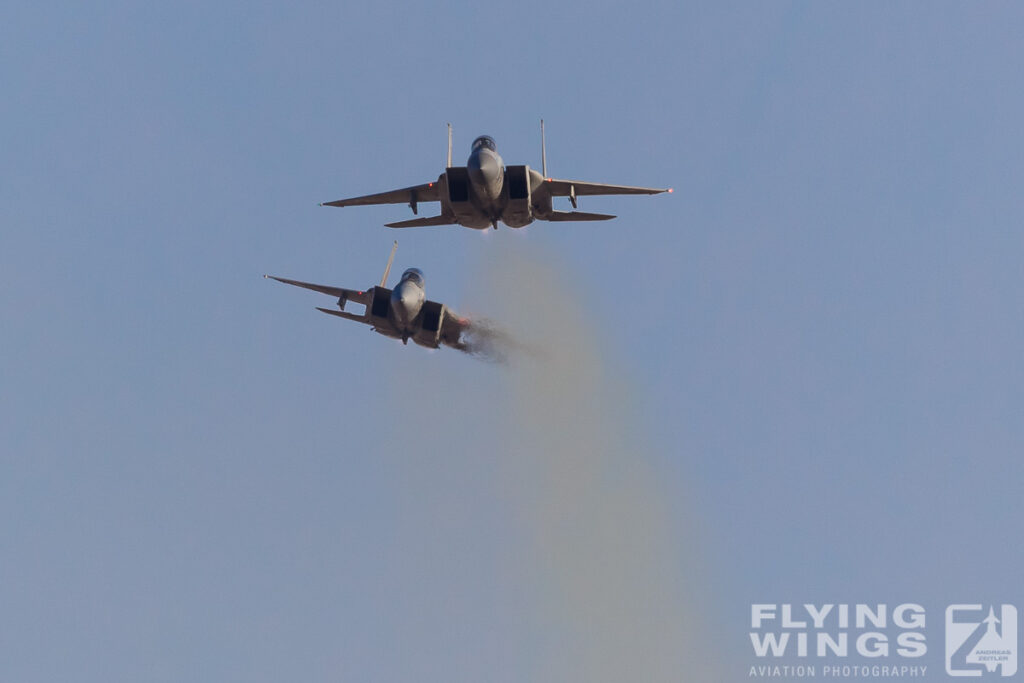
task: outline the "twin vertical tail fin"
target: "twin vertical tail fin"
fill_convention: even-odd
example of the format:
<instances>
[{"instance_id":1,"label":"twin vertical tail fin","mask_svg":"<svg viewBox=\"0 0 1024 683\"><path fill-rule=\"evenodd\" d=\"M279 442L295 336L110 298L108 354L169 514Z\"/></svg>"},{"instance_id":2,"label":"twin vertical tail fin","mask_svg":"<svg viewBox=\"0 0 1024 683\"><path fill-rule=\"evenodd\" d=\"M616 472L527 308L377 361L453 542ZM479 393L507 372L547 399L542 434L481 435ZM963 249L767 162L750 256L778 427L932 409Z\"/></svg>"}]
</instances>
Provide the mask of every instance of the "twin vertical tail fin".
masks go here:
<instances>
[{"instance_id":1,"label":"twin vertical tail fin","mask_svg":"<svg viewBox=\"0 0 1024 683\"><path fill-rule=\"evenodd\" d=\"M545 133L544 120L540 119L541 141L542 176L547 177L546 162L546 152ZM446 168L452 168L452 127L450 123L447 124L448 136L448 144Z\"/></svg>"},{"instance_id":2,"label":"twin vertical tail fin","mask_svg":"<svg viewBox=\"0 0 1024 683\"><path fill-rule=\"evenodd\" d=\"M452 128L450 123L447 124L448 134L448 143L447 160L446 169L452 167Z\"/></svg>"},{"instance_id":3,"label":"twin vertical tail fin","mask_svg":"<svg viewBox=\"0 0 1024 683\"><path fill-rule=\"evenodd\" d=\"M393 244L393 246L379 287L386 287L386 282L388 278L395 254L397 247L397 239Z\"/></svg>"},{"instance_id":4,"label":"twin vertical tail fin","mask_svg":"<svg viewBox=\"0 0 1024 683\"><path fill-rule=\"evenodd\" d=\"M541 143L542 176L547 177L546 162L546 154L545 131L544 120L540 119ZM449 123L447 124L448 138L447 159L446 168L452 168L452 125Z\"/></svg>"},{"instance_id":5,"label":"twin vertical tail fin","mask_svg":"<svg viewBox=\"0 0 1024 683\"><path fill-rule=\"evenodd\" d=\"M541 136L542 148L542 174L544 178L547 178L546 163L546 149L544 129L544 121L542 118L540 121Z\"/></svg>"}]
</instances>

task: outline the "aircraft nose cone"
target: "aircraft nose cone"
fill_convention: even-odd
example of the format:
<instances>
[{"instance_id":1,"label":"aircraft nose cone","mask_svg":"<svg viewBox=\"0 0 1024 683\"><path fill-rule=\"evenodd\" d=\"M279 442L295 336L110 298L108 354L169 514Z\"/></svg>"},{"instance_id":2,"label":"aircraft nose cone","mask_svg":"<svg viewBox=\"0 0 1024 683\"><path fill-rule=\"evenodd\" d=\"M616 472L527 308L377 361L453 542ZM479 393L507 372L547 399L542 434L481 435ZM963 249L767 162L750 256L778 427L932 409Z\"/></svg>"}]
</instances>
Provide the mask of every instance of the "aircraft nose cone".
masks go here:
<instances>
[{"instance_id":1,"label":"aircraft nose cone","mask_svg":"<svg viewBox=\"0 0 1024 683\"><path fill-rule=\"evenodd\" d=\"M391 304L395 319L403 327L407 327L416 316L422 304L422 292L410 287L408 283L403 282L393 290L391 298Z\"/></svg>"},{"instance_id":2,"label":"aircraft nose cone","mask_svg":"<svg viewBox=\"0 0 1024 683\"><path fill-rule=\"evenodd\" d=\"M474 179L486 184L498 176L499 170L499 164L494 154L488 150L477 150L471 157L467 166L469 172Z\"/></svg>"},{"instance_id":3,"label":"aircraft nose cone","mask_svg":"<svg viewBox=\"0 0 1024 683\"><path fill-rule=\"evenodd\" d=\"M479 197L484 198L492 202L496 201L501 194L503 179L502 163L500 157L494 152L483 147L473 152L468 161L467 168L471 183Z\"/></svg>"}]
</instances>

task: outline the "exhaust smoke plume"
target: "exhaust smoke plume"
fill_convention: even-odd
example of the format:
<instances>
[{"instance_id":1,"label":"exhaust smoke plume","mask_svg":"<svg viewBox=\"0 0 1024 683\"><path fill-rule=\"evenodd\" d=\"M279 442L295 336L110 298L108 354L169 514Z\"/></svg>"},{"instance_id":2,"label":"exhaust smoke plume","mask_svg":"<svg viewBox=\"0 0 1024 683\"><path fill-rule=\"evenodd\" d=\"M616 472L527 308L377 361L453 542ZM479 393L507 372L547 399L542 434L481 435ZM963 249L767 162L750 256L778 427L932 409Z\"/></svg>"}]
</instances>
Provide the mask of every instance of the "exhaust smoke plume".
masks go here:
<instances>
[{"instance_id":1,"label":"exhaust smoke plume","mask_svg":"<svg viewBox=\"0 0 1024 683\"><path fill-rule=\"evenodd\" d=\"M492 321L485 318L474 318L467 329L463 333L461 340L462 345L458 350L485 361L500 364L508 364L517 356L538 356L537 350L519 341L510 333Z\"/></svg>"},{"instance_id":2,"label":"exhaust smoke plume","mask_svg":"<svg viewBox=\"0 0 1024 683\"><path fill-rule=\"evenodd\" d=\"M547 259L507 241L477 273L473 308L487 311L500 326L480 320L471 332L467 352L503 364L490 373L479 367L428 365L408 353L393 379L398 405L387 404L390 414L401 416L385 434L384 456L398 474L400 515L409 531L400 534L402 572L385 584L408 628L399 639L409 670L398 669L393 680L585 681L589 683L636 681L726 680L711 669L714 658L703 645L707 620L699 618L707 583L701 579L690 505L679 483L657 471L675 455L654 452L641 436L644 425L675 417L672 406L637 405L637 391L619 375L626 370L602 351L600 332L615 321L614 313L602 308L600 292L589 298L572 289L579 279L568 278ZM639 419L643 407L658 410Z\"/></svg>"},{"instance_id":3,"label":"exhaust smoke plume","mask_svg":"<svg viewBox=\"0 0 1024 683\"><path fill-rule=\"evenodd\" d=\"M546 681L647 681L712 680L705 664L712 658L697 645L699 620L693 619L696 558L685 559L681 550L692 540L689 528L677 523L634 419L633 397L627 383L619 381L599 351L598 330L586 319L593 304L579 297L546 259L505 247L499 263L487 268L493 279L488 298L503 325L530 344L516 347L543 350L526 356L508 371L506 405L501 408L508 496L534 545L524 556L525 570L535 580L539 614L553 646L551 659L541 667ZM500 347L506 337L496 336L492 347Z\"/></svg>"}]
</instances>

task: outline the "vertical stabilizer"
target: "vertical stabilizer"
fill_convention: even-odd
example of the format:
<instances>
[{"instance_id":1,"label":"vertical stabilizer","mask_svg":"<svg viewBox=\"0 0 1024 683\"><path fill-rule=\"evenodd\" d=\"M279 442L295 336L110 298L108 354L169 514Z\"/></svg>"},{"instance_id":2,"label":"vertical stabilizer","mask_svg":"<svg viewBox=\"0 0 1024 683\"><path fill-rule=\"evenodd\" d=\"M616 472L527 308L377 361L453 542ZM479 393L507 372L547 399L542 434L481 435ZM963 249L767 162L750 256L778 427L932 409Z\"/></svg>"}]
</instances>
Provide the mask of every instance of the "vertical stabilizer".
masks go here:
<instances>
[{"instance_id":1,"label":"vertical stabilizer","mask_svg":"<svg viewBox=\"0 0 1024 683\"><path fill-rule=\"evenodd\" d=\"M540 124L542 144L542 175L547 179L546 162L546 149L544 129L544 120L540 119Z\"/></svg>"},{"instance_id":2,"label":"vertical stabilizer","mask_svg":"<svg viewBox=\"0 0 1024 683\"><path fill-rule=\"evenodd\" d=\"M448 144L447 161L446 168L450 168L452 165L452 128L450 123L447 124L448 134Z\"/></svg>"},{"instance_id":3,"label":"vertical stabilizer","mask_svg":"<svg viewBox=\"0 0 1024 683\"><path fill-rule=\"evenodd\" d=\"M386 287L386 282L388 278L395 254L397 247L397 239L393 244L393 246L379 287Z\"/></svg>"}]
</instances>

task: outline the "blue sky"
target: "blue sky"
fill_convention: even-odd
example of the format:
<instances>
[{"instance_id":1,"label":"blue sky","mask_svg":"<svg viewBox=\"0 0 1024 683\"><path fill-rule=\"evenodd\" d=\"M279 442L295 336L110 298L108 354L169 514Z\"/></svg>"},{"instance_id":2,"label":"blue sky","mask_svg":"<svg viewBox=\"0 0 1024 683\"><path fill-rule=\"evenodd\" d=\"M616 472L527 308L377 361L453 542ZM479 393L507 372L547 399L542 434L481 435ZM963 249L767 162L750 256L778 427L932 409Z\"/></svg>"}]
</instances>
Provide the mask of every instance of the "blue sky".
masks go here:
<instances>
[{"instance_id":1,"label":"blue sky","mask_svg":"<svg viewBox=\"0 0 1024 683\"><path fill-rule=\"evenodd\" d=\"M751 602L922 602L936 623L949 602L1021 603L1024 420L1024 237L1021 11L1011 4L713 4L532 3L346 4L314 3L10 4L0 25L0 222L0 514L0 671L7 680L562 680L587 673L618 624L583 614L620 584L628 594L654 574L670 598L664 633L688 633L716 653L719 680L747 678ZM455 227L401 232L395 268L422 267L430 297L544 337L562 312L573 323L547 339L576 349L561 367L587 401L540 374L401 345L314 312L324 299L262 280L263 272L361 289L378 279L405 207L322 209L318 202L432 180L445 163L445 121L454 124L456 162L477 134L492 134L506 162L540 165L538 118L547 119L549 173L555 176L676 188L671 196L586 199L580 209L618 213L616 221L478 232ZM606 573L600 551L618 531L643 537ZM577 498L565 464L604 482ZM941 631L933 630L925 663L940 677ZM576 513L582 552L556 523ZM549 419L572 403L565 433ZM707 662L683 661L685 674L704 672ZM591 574L594 592L573 592ZM643 642L623 653L644 660Z\"/></svg>"}]
</instances>

